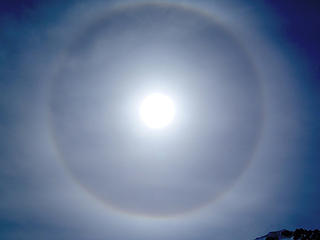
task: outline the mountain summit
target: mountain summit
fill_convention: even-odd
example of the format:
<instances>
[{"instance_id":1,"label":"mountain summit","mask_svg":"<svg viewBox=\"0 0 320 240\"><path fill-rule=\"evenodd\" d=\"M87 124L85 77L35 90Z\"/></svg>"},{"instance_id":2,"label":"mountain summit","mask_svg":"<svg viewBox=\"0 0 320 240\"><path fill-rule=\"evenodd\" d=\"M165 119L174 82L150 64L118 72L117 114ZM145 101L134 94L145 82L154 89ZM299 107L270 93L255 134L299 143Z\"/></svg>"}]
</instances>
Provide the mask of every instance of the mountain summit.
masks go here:
<instances>
[{"instance_id":1,"label":"mountain summit","mask_svg":"<svg viewBox=\"0 0 320 240\"><path fill-rule=\"evenodd\" d=\"M292 240L320 240L320 232L318 229L314 230L308 230L300 228L301 229L296 229L295 231L291 231L284 229L279 231L271 232L270 232L266 235L257 238L254 240L279 240L283 239Z\"/></svg>"}]
</instances>

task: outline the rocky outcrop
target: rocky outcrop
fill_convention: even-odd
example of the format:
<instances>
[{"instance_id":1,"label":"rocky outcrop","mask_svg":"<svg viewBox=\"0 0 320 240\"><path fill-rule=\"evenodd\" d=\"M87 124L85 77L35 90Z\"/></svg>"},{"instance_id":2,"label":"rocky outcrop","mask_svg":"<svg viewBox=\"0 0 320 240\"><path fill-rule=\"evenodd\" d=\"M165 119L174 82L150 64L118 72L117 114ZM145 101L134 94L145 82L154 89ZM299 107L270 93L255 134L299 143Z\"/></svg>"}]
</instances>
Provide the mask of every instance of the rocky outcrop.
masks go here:
<instances>
[{"instance_id":1,"label":"rocky outcrop","mask_svg":"<svg viewBox=\"0 0 320 240\"><path fill-rule=\"evenodd\" d=\"M317 230L308 230L300 228L301 229L296 229L295 231L291 231L284 229L279 231L271 232L270 232L266 235L256 238L256 240L279 240L283 239L292 240L320 240L320 232L317 228Z\"/></svg>"}]
</instances>

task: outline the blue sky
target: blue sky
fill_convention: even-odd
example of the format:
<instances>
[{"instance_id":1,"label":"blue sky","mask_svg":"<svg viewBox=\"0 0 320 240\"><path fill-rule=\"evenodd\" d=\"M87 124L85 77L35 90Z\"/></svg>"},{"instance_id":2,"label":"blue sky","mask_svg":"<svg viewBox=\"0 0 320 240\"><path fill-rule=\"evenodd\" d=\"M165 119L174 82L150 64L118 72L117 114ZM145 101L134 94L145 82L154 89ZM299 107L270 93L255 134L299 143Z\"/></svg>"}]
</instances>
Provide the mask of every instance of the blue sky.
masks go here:
<instances>
[{"instance_id":1,"label":"blue sky","mask_svg":"<svg viewBox=\"0 0 320 240\"><path fill-rule=\"evenodd\" d=\"M252 239L273 230L303 228L311 229L319 228L320 198L319 180L320 100L320 62L319 5L314 0L307 3L295 1L262 1L249 3L245 1L169 1L165 3L126 1L2 1L0 8L0 225L0 239L192 239ZM154 91L165 92L176 101L177 115L173 126L159 132L144 128L137 116L136 105L143 97Z\"/></svg>"}]
</instances>

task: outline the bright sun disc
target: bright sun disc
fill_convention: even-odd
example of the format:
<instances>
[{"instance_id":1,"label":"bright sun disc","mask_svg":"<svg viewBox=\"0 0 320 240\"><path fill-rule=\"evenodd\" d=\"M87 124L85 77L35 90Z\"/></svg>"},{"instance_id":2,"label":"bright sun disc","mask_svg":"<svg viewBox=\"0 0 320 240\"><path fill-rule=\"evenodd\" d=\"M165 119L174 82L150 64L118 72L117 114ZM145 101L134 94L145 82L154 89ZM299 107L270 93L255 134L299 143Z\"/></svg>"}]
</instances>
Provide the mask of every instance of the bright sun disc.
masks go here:
<instances>
[{"instance_id":1,"label":"bright sun disc","mask_svg":"<svg viewBox=\"0 0 320 240\"><path fill-rule=\"evenodd\" d=\"M140 107L140 116L143 122L150 128L162 128L166 126L171 123L173 119L175 114L175 110L173 101L167 96L162 94L156 93L146 97L142 102L142 103Z\"/></svg>"}]
</instances>

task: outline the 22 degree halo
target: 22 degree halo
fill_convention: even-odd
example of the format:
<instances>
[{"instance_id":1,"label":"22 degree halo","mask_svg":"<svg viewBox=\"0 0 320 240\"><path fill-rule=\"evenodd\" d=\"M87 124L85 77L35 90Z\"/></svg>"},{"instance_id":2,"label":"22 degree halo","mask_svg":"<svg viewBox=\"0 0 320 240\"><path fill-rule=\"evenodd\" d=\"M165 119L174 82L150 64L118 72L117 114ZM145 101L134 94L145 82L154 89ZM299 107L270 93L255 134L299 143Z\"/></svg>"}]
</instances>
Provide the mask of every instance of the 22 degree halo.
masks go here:
<instances>
[{"instance_id":1,"label":"22 degree halo","mask_svg":"<svg viewBox=\"0 0 320 240\"><path fill-rule=\"evenodd\" d=\"M156 3L154 4L139 4L116 8L103 16L83 31L82 35L74 41L52 85L49 107L50 121L54 144L67 170L80 186L108 206L126 213L153 216L168 216L186 213L211 203L229 189L247 168L257 145L262 124L262 110L261 91L255 70L247 53L234 36L223 26L201 11L180 5ZM167 129L154 135L154 131L141 131L141 122L152 129ZM179 109L175 108L175 98L179 96ZM179 110L179 120L174 123L175 113ZM145 101L138 101L138 108L135 101L146 97ZM161 76L157 78L147 78L151 76Z\"/></svg>"}]
</instances>

